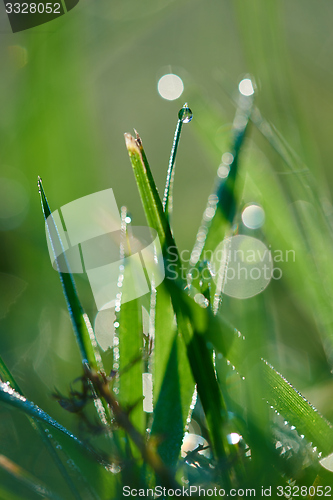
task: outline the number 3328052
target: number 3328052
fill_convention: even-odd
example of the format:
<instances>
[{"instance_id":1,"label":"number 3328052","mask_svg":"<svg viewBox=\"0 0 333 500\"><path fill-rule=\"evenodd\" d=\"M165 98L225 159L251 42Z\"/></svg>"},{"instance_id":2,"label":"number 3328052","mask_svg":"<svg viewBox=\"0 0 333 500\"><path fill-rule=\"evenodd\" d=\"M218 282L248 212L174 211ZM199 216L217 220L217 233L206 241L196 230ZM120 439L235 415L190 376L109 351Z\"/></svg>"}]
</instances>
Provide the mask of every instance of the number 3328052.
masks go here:
<instances>
[{"instance_id":1,"label":"number 3328052","mask_svg":"<svg viewBox=\"0 0 333 500\"><path fill-rule=\"evenodd\" d=\"M56 13L61 14L60 9L60 3L55 3L49 2L45 4L43 3L21 3L23 4L17 3L9 3L9 2L5 4L6 9L6 13L11 14L25 14L31 13L29 14L38 13L48 13L46 14Z\"/></svg>"}]
</instances>

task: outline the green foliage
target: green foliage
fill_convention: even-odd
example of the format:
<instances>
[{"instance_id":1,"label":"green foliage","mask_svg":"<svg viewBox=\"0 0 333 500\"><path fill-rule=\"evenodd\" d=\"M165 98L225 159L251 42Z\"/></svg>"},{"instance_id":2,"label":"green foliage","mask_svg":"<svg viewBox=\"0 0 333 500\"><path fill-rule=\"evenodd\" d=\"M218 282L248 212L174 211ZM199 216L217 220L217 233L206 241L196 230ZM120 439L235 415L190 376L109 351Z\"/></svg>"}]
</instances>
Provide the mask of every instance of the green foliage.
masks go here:
<instances>
[{"instance_id":1,"label":"green foliage","mask_svg":"<svg viewBox=\"0 0 333 500\"><path fill-rule=\"evenodd\" d=\"M275 248L286 249L289 241L298 249L305 245L311 255L316 255L319 248L332 245L332 231L326 222L314 182L310 187L297 172L298 165L293 153L274 129L266 126L263 118L253 104L253 97L241 96L230 138L228 175L218 177L207 205L211 215L204 217L198 232L186 277L181 274L185 264L178 249L169 220L172 172L176 154L172 151L163 204L158 191L140 137L125 136L126 144L148 225L157 232L161 245L166 275L163 282L144 297L119 305L117 313L117 352L117 369L109 372L109 363L100 353L90 321L81 304L70 269L59 274L82 360L82 393L72 388L69 397L56 394L64 411L80 414L93 443L80 439L36 405L26 399L5 364L0 360L0 401L26 414L35 432L41 436L67 485L66 498L105 500L109 498L121 498L123 485L138 488L194 486L225 488L256 488L295 485L331 485L332 473L324 472L319 463L319 453L325 456L333 452L333 428L301 394L271 365L276 359L265 345L264 339L272 329L274 323L267 312L266 302L269 289L240 305L223 294L223 286L217 286L213 278L212 263L204 258L207 250L213 251L224 238L241 232L240 216L246 197L260 200L266 211L266 228L255 233L257 238L273 242ZM326 343L332 345L330 326L325 321L325 305L319 285L310 288L303 269L307 266L310 276L316 264L323 270L326 263L301 254L302 262L296 264L292 272L304 285L302 290L295 289L303 308L312 305L315 318L323 325L322 334ZM295 176L272 189L272 168L255 147L250 150L245 142L251 122L258 128ZM59 498L59 494L50 487L43 487L31 474L4 458L3 472L15 475L36 497ZM290 193L308 193L316 214L310 221L303 207L285 208ZM143 411L142 374L149 372L153 377L154 410L152 414ZM190 425L207 440L207 447L197 443L190 449L184 447ZM199 136L208 144L215 118L206 101L207 118ZM48 223L55 225L40 178L38 182L44 216ZM131 281L131 276L124 270L124 279ZM176 261L170 258L170 247L176 256ZM170 263L177 275L176 280L170 271ZM270 197L261 200L263 190ZM5 498L17 498L16 491ZM279 207L284 216L276 216ZM4 482L3 491L11 489ZM288 286L296 287L292 279ZM193 394L198 396L196 407Z\"/></svg>"}]
</instances>

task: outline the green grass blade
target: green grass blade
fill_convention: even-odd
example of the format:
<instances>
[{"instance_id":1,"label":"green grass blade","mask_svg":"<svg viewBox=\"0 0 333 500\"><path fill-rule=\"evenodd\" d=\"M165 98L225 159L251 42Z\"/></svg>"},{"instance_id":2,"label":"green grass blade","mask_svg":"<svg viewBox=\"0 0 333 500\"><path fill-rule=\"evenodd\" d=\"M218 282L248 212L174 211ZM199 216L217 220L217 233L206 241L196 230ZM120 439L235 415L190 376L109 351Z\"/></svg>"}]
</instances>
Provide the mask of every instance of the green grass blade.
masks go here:
<instances>
[{"instance_id":1,"label":"green grass blade","mask_svg":"<svg viewBox=\"0 0 333 500\"><path fill-rule=\"evenodd\" d=\"M156 408L154 412L155 418L153 426L152 435L159 433L161 429L156 423L162 416L169 415L168 425L166 429L167 435L170 429L177 434L177 446L172 456L163 450L163 445L161 451L163 459L173 462L179 454L181 443L179 436L183 433L194 387L192 381L188 377L188 366L186 362L179 366L175 371L168 365L168 361L173 342L174 320L174 314L168 293L167 294L163 283L157 288L156 305L155 315L156 313L155 335L156 355L154 363L154 399ZM125 138L131 161L149 226L153 227L158 233L165 260L167 261L168 257L167 248L173 247L176 252L177 248L173 239L152 175L139 138L135 139L126 133ZM178 387L179 391L178 396L182 406L177 415L169 412L172 408L172 400L163 401L159 391L164 383L163 394L170 387ZM162 413L168 405L168 414Z\"/></svg>"},{"instance_id":2,"label":"green grass blade","mask_svg":"<svg viewBox=\"0 0 333 500\"><path fill-rule=\"evenodd\" d=\"M91 368L102 372L104 371L101 357L99 353L97 343L93 329L89 319L87 315L84 311L78 296L73 276L65 259L64 259L68 272L61 272L56 258L60 278L66 300L77 342L80 351L82 362L84 366L88 363ZM54 242L52 242L51 234L59 235L57 228L53 219L51 210L48 203L42 183L42 179L38 178L38 185L44 217L49 231L51 246L54 246ZM97 399L94 402L99 416L103 423L109 423L111 419L108 407L104 401ZM62 245L61 239L56 243ZM52 230L49 229L49 224L52 225Z\"/></svg>"},{"instance_id":3,"label":"green grass blade","mask_svg":"<svg viewBox=\"0 0 333 500\"><path fill-rule=\"evenodd\" d=\"M114 491L116 478L110 471L110 465L115 458L103 456L81 440L36 405L26 399L15 391L7 384L0 382L0 401L23 412L24 414L53 428L55 432L53 436L45 429L44 433L59 449L59 454L63 456L68 464L71 463L74 468L74 478L72 470L70 478L71 483L71 489L75 498L82 498L80 493L82 489L83 498L87 496L96 500L101 500L105 495L106 490L110 494Z\"/></svg>"},{"instance_id":4,"label":"green grass blade","mask_svg":"<svg viewBox=\"0 0 333 500\"><path fill-rule=\"evenodd\" d=\"M157 231L164 257L166 254L166 249L172 247L176 248L174 242L169 225L164 213L162 204L145 154L143 149L141 140L138 134L135 140L130 134L125 134L125 140L127 149L129 154L137 184L147 220L148 224Z\"/></svg>"},{"instance_id":5,"label":"green grass blade","mask_svg":"<svg viewBox=\"0 0 333 500\"><path fill-rule=\"evenodd\" d=\"M183 123L187 123L191 121L193 115L186 102L180 111L179 110L178 116L178 120L175 133L171 151L167 173L166 183L164 192L163 203L163 207L168 219L172 212L172 202L175 167L175 161L179 142Z\"/></svg>"},{"instance_id":6,"label":"green grass blade","mask_svg":"<svg viewBox=\"0 0 333 500\"><path fill-rule=\"evenodd\" d=\"M68 473L66 468L63 464L58 455L52 443L46 435L45 430L42 424L30 416L28 414L27 416L33 428L38 432L50 454L61 474L64 478L73 494L74 497L78 500L81 498L78 491ZM4 383L8 383L17 393L23 396L23 393L5 364L0 356L0 378Z\"/></svg>"},{"instance_id":7,"label":"green grass blade","mask_svg":"<svg viewBox=\"0 0 333 500\"><path fill-rule=\"evenodd\" d=\"M66 299L78 345L80 350L82 361L84 363L88 362L91 367L95 369L102 369L101 359L98 352L96 340L88 317L85 313L78 297L73 277L65 259L68 268L66 273L62 272L58 269L63 291ZM45 220L47 224L52 224L52 231L49 230L51 245L55 244L51 241L51 234L59 234L52 216L52 213L47 200L40 177L38 180L38 187L40 195L42 208ZM62 244L59 236L59 242L61 246Z\"/></svg>"},{"instance_id":8,"label":"green grass blade","mask_svg":"<svg viewBox=\"0 0 333 500\"><path fill-rule=\"evenodd\" d=\"M130 419L133 425L143 434L145 430L145 416L143 410L143 389L142 385L143 361L143 341L142 318L141 304L139 298L121 305L119 317L119 325L117 332L119 342L118 346L119 352L119 401L123 407L133 407L130 413ZM126 268L124 274L124 280L132 278L126 275Z\"/></svg>"},{"instance_id":9,"label":"green grass blade","mask_svg":"<svg viewBox=\"0 0 333 500\"><path fill-rule=\"evenodd\" d=\"M26 488L32 492L36 494L36 496L43 498L47 498L53 500L60 500L60 497L51 491L31 474L15 463L7 457L3 455L0 455L0 468L5 471L12 476L15 480L19 482Z\"/></svg>"},{"instance_id":10,"label":"green grass blade","mask_svg":"<svg viewBox=\"0 0 333 500\"><path fill-rule=\"evenodd\" d=\"M258 363L261 378L265 383L256 385L256 389L261 397L271 405L288 421L297 428L298 432L303 435L326 455L333 449L333 429L330 423L320 415L320 413L297 392L287 380L265 361L259 358L252 360L253 364ZM251 367L246 367L244 360L246 355L249 351L248 341L233 327L219 315L215 316L209 308L203 309L190 298L183 293L171 280L168 285L173 287L173 295L178 298L179 307L186 312L192 324L197 325L197 333L207 342L211 342L215 350L232 363L241 376L245 376L246 384L249 377L253 380L251 373Z\"/></svg>"},{"instance_id":11,"label":"green grass blade","mask_svg":"<svg viewBox=\"0 0 333 500\"><path fill-rule=\"evenodd\" d=\"M192 398L195 385L189 364L184 343L179 337L177 332L172 329L173 339L171 350L167 349L163 357L157 356L163 366L159 367L155 357L155 361L161 376L162 368L165 363L166 354L169 353L161 385L157 394L156 403L154 410L154 418L151 433L152 438L156 437L159 442L158 451L163 461L171 467L175 466L179 456ZM162 340L163 331L159 331L155 341Z\"/></svg>"},{"instance_id":12,"label":"green grass blade","mask_svg":"<svg viewBox=\"0 0 333 500\"><path fill-rule=\"evenodd\" d=\"M304 435L307 440L315 445L325 456L333 451L333 427L289 382L268 363L262 359L262 370L268 383L268 392L263 396L267 398L268 403L274 407L290 424L295 426L299 434Z\"/></svg>"},{"instance_id":13,"label":"green grass blade","mask_svg":"<svg viewBox=\"0 0 333 500\"><path fill-rule=\"evenodd\" d=\"M222 423L226 416L226 412L216 379L211 357L205 342L197 334L195 330L196 326L191 324L185 310L180 307L176 296L171 295L173 307L177 317L178 327L186 345L188 357L193 375L198 387L198 393L202 401L214 445L215 453L220 460L225 459L225 449L222 431ZM177 249L156 188L147 159L144 153L141 140L138 136L136 140L127 133L125 139L147 220L149 225L157 231L165 259L168 264L168 254L167 249L171 247ZM180 269L180 260L177 258L176 266ZM228 478L224 477L227 485Z\"/></svg>"},{"instance_id":14,"label":"green grass blade","mask_svg":"<svg viewBox=\"0 0 333 500\"><path fill-rule=\"evenodd\" d=\"M41 421L53 427L58 430L86 450L93 452L80 440L72 433L36 405L28 400L23 396L14 390L10 385L6 383L0 382L0 401L18 409L24 413Z\"/></svg>"}]
</instances>

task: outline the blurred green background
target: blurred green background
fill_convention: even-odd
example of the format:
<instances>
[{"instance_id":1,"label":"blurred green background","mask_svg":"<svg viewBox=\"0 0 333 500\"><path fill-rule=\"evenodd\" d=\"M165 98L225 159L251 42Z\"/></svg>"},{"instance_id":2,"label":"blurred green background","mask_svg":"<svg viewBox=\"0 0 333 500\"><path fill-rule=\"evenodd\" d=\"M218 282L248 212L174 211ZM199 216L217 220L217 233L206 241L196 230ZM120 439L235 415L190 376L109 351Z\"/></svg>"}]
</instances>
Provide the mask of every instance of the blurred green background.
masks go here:
<instances>
[{"instance_id":1,"label":"blurred green background","mask_svg":"<svg viewBox=\"0 0 333 500\"><path fill-rule=\"evenodd\" d=\"M240 79L251 74L257 86L256 104L265 118L276 127L313 174L329 225L331 216L332 152L333 70L332 3L328 0L315 3L307 0L288 2L205 0L163 0L135 2L131 0L80 0L79 5L66 15L48 24L12 35L2 4L0 30L0 201L1 259L0 352L27 396L69 427L76 430L80 423L62 410L52 396L55 387L65 392L70 382L80 375L80 362L58 277L50 265L36 181L41 175L53 211L75 199L106 188L113 188L118 206L127 205L134 225L143 225L145 221L122 134L136 128L140 134L160 193L163 188L178 110L187 100L194 114L193 122L183 128L176 169L173 225L175 237L181 249L191 249L222 154L228 146ZM329 418L333 418L329 337L330 326L323 334L314 309L296 293L304 285L290 264L281 282L272 284L264 294L269 330L264 338L278 368ZM274 235L274 216L280 232L288 218L288 207L301 198L283 169L281 160L253 127L248 140L241 178L249 190L239 196L245 202L258 202L269 209L271 198L284 182L290 191L279 208L267 218L268 232ZM0 405L0 451L34 472L44 472L57 480L49 459L22 416ZM176 101L163 100L157 91L157 81L165 73L176 73L184 81L185 91ZM227 313L239 329L251 331L251 301L230 301ZM76 276L84 306L92 319L97 311L85 276ZM268 186L247 182L253 165L260 179L265 166L274 173ZM318 251L329 263L330 251L324 244ZM294 248L290 228L286 232L286 248ZM325 324L333 325L333 316L326 307ZM332 296L328 290L323 300L329 305ZM315 270L306 269L300 255L304 275ZM309 252L309 248L298 245L299 252ZM322 279L319 274L315 279L320 288Z\"/></svg>"}]
</instances>

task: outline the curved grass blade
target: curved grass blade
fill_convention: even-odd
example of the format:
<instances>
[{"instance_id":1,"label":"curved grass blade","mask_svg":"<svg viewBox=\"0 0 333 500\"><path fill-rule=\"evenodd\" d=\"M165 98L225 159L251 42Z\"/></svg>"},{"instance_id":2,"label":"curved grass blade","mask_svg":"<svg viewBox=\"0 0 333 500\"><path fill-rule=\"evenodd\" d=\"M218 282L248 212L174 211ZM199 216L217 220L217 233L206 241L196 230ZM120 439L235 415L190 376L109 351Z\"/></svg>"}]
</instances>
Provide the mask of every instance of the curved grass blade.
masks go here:
<instances>
[{"instance_id":1,"label":"curved grass blade","mask_svg":"<svg viewBox=\"0 0 333 500\"><path fill-rule=\"evenodd\" d=\"M74 496L78 500L82 498L79 492L82 490L83 498L98 500L105 497L105 491L111 494L115 487L115 479L114 475L110 473L110 464L113 459L106 458L78 438L40 408L15 391L11 386L0 381L0 401L18 409L31 418L36 425L44 423L59 431L58 444L61 443L60 447L65 455L70 457L67 463L74 473L77 479L74 483L73 477L65 478L68 482ZM46 428L44 434L51 438ZM65 438L66 442L61 439L62 434ZM61 473L65 469L60 469ZM65 474L68 475L67 469ZM89 481L85 480L89 477Z\"/></svg>"},{"instance_id":2,"label":"curved grass blade","mask_svg":"<svg viewBox=\"0 0 333 500\"><path fill-rule=\"evenodd\" d=\"M272 406L303 435L310 442L326 455L333 450L333 427L292 385L269 364L263 359L257 358L259 369L262 379L265 383L256 386L256 390L261 391L260 396ZM251 366L247 369L244 363L245 356L249 349L247 341L238 330L226 322L220 315L216 315L208 308L202 308L181 290L174 282L168 281L168 286L173 288L172 293L177 299L179 306L186 314L192 324L197 326L196 331L206 342L210 342L216 351L222 354L224 358L230 361L241 375L245 377L245 383L250 376L252 381Z\"/></svg>"},{"instance_id":3,"label":"curved grass blade","mask_svg":"<svg viewBox=\"0 0 333 500\"><path fill-rule=\"evenodd\" d=\"M60 278L74 330L80 351L83 365L88 362L91 367L96 370L103 370L101 359L97 349L97 343L88 317L85 313L78 297L73 277L70 271L66 258L64 258L67 269L66 273L60 271L58 266L58 270ZM49 233L51 245L54 249L54 243L51 235L57 234L59 241L56 243L62 245L59 234L52 215L43 187L41 178L39 176L38 181L38 187L44 216ZM57 266L58 263L56 258Z\"/></svg>"},{"instance_id":4,"label":"curved grass blade","mask_svg":"<svg viewBox=\"0 0 333 500\"><path fill-rule=\"evenodd\" d=\"M12 476L15 480L19 482L26 488L34 493L39 497L46 498L53 500L61 500L59 496L49 490L46 486L41 483L31 474L15 463L7 457L3 455L0 455L0 468L5 471Z\"/></svg>"},{"instance_id":5,"label":"curved grass blade","mask_svg":"<svg viewBox=\"0 0 333 500\"><path fill-rule=\"evenodd\" d=\"M59 274L71 319L74 331L80 352L83 366L88 363L90 367L96 371L104 372L102 360L98 348L97 343L91 323L80 302L76 289L73 276L70 270L64 253L64 265L67 266L67 273L61 272L60 267L56 258L55 260L57 264ZM58 238L57 245L63 246L44 191L41 178L39 176L38 181L38 187L40 195L42 208L48 231L52 248L54 249L54 243L51 235L57 235ZM106 403L98 398L94 398L94 403L97 412L103 424L110 424L111 420L109 409Z\"/></svg>"},{"instance_id":6,"label":"curved grass blade","mask_svg":"<svg viewBox=\"0 0 333 500\"><path fill-rule=\"evenodd\" d=\"M174 173L175 161L179 142L183 123L187 123L191 121L193 115L186 102L181 109L178 114L178 120L175 133L171 151L167 173L166 183L165 188L163 202L163 207L168 219L172 212L172 197L173 193Z\"/></svg>"},{"instance_id":7,"label":"curved grass blade","mask_svg":"<svg viewBox=\"0 0 333 500\"><path fill-rule=\"evenodd\" d=\"M86 445L72 433L36 405L28 400L9 385L11 384L0 382L0 401L18 409L24 413L53 427L79 445L79 446L93 455L95 459L102 461L96 452Z\"/></svg>"},{"instance_id":8,"label":"curved grass blade","mask_svg":"<svg viewBox=\"0 0 333 500\"><path fill-rule=\"evenodd\" d=\"M61 474L64 478L68 486L72 492L76 500L80 500L80 495L69 475L66 469L49 439L46 436L44 430L43 425L27 414L27 416L33 428L38 432L41 437L51 456L59 470ZM5 383L7 382L17 393L23 396L23 393L5 364L0 356L0 379Z\"/></svg>"}]
</instances>

